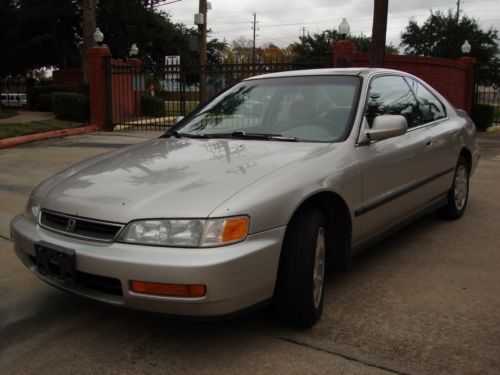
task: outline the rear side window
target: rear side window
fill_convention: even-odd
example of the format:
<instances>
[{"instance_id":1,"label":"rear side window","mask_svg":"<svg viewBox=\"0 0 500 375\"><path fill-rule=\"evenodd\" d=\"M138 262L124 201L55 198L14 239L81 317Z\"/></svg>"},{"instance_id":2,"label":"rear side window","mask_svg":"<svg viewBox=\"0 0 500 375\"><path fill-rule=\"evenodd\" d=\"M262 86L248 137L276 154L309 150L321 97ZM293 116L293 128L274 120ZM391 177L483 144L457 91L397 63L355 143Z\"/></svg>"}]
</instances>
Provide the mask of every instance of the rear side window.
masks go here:
<instances>
[{"instance_id":1,"label":"rear side window","mask_svg":"<svg viewBox=\"0 0 500 375\"><path fill-rule=\"evenodd\" d=\"M415 97L403 77L399 76L383 76L374 79L371 81L367 107L365 114L369 124L371 126L375 117L381 115L403 115L407 120L408 128L414 127L423 123L423 119L418 107Z\"/></svg>"},{"instance_id":2,"label":"rear side window","mask_svg":"<svg viewBox=\"0 0 500 375\"><path fill-rule=\"evenodd\" d=\"M416 97L419 104L419 109L426 123L438 120L446 117L446 113L443 104L426 88L416 80L408 77L405 77L408 83L415 94Z\"/></svg>"}]
</instances>

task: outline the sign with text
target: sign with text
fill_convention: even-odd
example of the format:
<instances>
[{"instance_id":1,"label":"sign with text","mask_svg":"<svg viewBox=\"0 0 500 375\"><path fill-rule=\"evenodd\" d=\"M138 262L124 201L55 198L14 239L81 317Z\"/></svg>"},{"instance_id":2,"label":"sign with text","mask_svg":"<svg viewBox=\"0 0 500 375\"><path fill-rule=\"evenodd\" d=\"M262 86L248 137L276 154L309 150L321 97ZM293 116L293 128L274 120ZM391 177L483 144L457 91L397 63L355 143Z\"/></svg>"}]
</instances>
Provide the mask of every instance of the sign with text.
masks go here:
<instances>
[{"instance_id":1,"label":"sign with text","mask_svg":"<svg viewBox=\"0 0 500 375\"><path fill-rule=\"evenodd\" d=\"M180 71L180 56L176 55L174 56L165 56L165 58L166 74L165 79L170 80L179 79L180 77L179 73Z\"/></svg>"}]
</instances>

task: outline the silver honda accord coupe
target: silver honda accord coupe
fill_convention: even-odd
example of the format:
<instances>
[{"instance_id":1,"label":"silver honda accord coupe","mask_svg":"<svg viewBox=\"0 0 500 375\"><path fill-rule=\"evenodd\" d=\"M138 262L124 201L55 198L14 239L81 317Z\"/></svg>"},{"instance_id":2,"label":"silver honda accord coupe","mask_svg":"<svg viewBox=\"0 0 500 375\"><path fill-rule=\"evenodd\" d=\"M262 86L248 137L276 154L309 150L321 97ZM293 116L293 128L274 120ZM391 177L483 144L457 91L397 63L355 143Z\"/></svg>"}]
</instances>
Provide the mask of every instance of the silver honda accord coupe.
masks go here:
<instances>
[{"instance_id":1,"label":"silver honda accord coupe","mask_svg":"<svg viewBox=\"0 0 500 375\"><path fill-rule=\"evenodd\" d=\"M354 255L419 216L437 210L440 215L451 220L461 217L467 205L470 178L479 160L475 126L466 113L454 107L428 84L406 73L384 69L352 68L299 71L270 74L247 79L233 86L187 116L159 138L86 160L61 171L43 182L33 191L24 213L12 219L11 233L16 253L29 270L52 286L103 302L139 309L184 316L225 316L270 302L277 317L294 324L310 327L322 313L326 262L331 262L334 268L347 269Z\"/></svg>"}]
</instances>

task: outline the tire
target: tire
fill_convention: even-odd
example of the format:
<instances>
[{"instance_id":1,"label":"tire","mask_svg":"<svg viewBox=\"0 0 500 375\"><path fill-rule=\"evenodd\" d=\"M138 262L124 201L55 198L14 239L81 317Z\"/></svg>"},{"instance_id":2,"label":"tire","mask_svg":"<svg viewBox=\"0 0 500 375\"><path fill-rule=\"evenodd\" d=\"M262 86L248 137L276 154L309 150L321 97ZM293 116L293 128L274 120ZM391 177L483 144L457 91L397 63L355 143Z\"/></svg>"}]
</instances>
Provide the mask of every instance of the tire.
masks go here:
<instances>
[{"instance_id":1,"label":"tire","mask_svg":"<svg viewBox=\"0 0 500 375\"><path fill-rule=\"evenodd\" d=\"M276 316L280 319L292 324L304 327L311 327L321 316L323 305L323 296L326 255L326 219L320 210L316 208L307 208L298 212L291 221L286 232L281 255L276 286L273 301L273 309Z\"/></svg>"},{"instance_id":2,"label":"tire","mask_svg":"<svg viewBox=\"0 0 500 375\"><path fill-rule=\"evenodd\" d=\"M450 220L455 220L461 217L465 211L468 202L469 182L469 168L466 159L462 156L460 156L456 167L452 186L447 195L447 204L438 211L443 218Z\"/></svg>"}]
</instances>

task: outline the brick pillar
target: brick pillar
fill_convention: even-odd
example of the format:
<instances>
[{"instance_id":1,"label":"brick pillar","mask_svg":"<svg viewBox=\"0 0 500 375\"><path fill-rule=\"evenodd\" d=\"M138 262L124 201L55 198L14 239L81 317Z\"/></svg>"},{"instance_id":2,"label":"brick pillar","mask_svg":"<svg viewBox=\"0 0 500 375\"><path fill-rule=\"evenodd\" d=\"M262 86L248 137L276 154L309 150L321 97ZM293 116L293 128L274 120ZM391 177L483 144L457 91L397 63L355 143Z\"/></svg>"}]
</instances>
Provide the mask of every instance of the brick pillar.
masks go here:
<instances>
[{"instance_id":1,"label":"brick pillar","mask_svg":"<svg viewBox=\"0 0 500 375\"><path fill-rule=\"evenodd\" d=\"M464 84L465 96L465 101L463 104L463 109L470 115L472 115L472 108L474 103L475 83L475 69L476 59L472 57L462 57L457 59L458 62L464 66L465 70L465 80Z\"/></svg>"},{"instance_id":2,"label":"brick pillar","mask_svg":"<svg viewBox=\"0 0 500 375\"><path fill-rule=\"evenodd\" d=\"M128 64L137 68L133 70L132 79L132 89L135 89L135 91L132 91L132 109L131 113L136 116L141 115L141 85L144 78L142 76L142 60L135 58L131 58L127 60Z\"/></svg>"},{"instance_id":3,"label":"brick pillar","mask_svg":"<svg viewBox=\"0 0 500 375\"><path fill-rule=\"evenodd\" d=\"M90 112L90 119L91 125L96 125L100 130L105 130L106 122L107 105L106 100L106 84L105 59L111 57L111 51L106 47L95 47L87 49L87 64L88 70L89 90Z\"/></svg>"},{"instance_id":4,"label":"brick pillar","mask_svg":"<svg viewBox=\"0 0 500 375\"><path fill-rule=\"evenodd\" d=\"M354 43L348 40L342 40L332 43L332 49L333 67L347 67L351 66L353 58L357 51L356 46Z\"/></svg>"}]
</instances>

